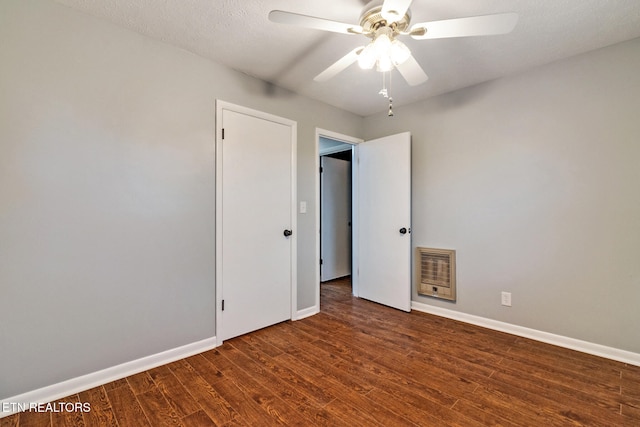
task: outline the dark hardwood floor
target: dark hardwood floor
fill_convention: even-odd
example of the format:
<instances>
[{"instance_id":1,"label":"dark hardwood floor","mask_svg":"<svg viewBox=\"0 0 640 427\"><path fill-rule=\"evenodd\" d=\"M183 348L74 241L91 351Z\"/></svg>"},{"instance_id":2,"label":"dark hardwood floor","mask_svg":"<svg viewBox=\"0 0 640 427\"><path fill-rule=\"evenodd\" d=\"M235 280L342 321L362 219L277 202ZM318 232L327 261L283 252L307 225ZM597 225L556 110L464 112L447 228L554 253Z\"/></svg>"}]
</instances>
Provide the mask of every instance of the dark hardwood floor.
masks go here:
<instances>
[{"instance_id":1,"label":"dark hardwood floor","mask_svg":"<svg viewBox=\"0 0 640 427\"><path fill-rule=\"evenodd\" d=\"M0 419L0 426L230 426L234 425L255 426L289 425L306 426L476 426L494 425L515 426L640 426L640 368L418 312L405 313L350 296L350 282L339 280L322 285L322 313L300 321L282 323L226 342L221 347L68 397L63 402L90 402L92 411L83 413L23 413Z\"/></svg>"}]
</instances>

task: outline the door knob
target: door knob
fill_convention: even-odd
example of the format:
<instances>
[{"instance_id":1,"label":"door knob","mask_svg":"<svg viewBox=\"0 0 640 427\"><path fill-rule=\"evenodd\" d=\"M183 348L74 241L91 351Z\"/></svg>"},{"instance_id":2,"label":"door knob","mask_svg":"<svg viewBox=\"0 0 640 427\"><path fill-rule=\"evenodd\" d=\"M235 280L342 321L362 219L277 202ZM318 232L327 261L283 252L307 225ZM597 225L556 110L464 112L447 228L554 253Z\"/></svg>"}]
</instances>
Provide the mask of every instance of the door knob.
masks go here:
<instances>
[{"instance_id":1,"label":"door knob","mask_svg":"<svg viewBox=\"0 0 640 427\"><path fill-rule=\"evenodd\" d=\"M405 234L407 233L407 228L404 227L399 230L400 234L404 235Z\"/></svg>"},{"instance_id":2,"label":"door knob","mask_svg":"<svg viewBox=\"0 0 640 427\"><path fill-rule=\"evenodd\" d=\"M290 230L285 229L283 233L285 237L288 237L292 235L292 231Z\"/></svg>"}]
</instances>

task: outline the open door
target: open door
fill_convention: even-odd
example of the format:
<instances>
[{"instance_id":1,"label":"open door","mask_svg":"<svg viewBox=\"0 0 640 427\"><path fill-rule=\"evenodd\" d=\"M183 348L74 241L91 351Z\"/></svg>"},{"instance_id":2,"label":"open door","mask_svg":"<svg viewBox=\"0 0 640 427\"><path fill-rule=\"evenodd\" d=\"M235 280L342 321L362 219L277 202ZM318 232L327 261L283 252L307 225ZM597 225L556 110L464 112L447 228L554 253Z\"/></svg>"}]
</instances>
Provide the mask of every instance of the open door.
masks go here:
<instances>
[{"instance_id":1,"label":"open door","mask_svg":"<svg viewBox=\"0 0 640 427\"><path fill-rule=\"evenodd\" d=\"M354 285L354 292L359 297L405 311L410 311L411 287L411 134L407 132L361 143L356 147L357 187L357 202L355 197L357 221L357 266L354 270L354 277L357 281L357 291Z\"/></svg>"}]
</instances>

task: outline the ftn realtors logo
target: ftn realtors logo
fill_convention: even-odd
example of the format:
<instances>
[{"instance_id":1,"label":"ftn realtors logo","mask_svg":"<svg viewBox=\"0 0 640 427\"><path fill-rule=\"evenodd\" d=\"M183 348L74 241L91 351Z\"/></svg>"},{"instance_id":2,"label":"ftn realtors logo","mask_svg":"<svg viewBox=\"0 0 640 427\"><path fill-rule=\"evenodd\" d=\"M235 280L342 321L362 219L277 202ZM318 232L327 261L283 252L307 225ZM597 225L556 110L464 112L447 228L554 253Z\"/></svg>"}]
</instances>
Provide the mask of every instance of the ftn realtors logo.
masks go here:
<instances>
[{"instance_id":1,"label":"ftn realtors logo","mask_svg":"<svg viewBox=\"0 0 640 427\"><path fill-rule=\"evenodd\" d=\"M10 413L14 413L27 411L34 412L51 412L55 413L64 412L91 412L91 406L89 402L61 402L39 403L32 402L28 403L20 402L2 402L1 408L1 412Z\"/></svg>"}]
</instances>

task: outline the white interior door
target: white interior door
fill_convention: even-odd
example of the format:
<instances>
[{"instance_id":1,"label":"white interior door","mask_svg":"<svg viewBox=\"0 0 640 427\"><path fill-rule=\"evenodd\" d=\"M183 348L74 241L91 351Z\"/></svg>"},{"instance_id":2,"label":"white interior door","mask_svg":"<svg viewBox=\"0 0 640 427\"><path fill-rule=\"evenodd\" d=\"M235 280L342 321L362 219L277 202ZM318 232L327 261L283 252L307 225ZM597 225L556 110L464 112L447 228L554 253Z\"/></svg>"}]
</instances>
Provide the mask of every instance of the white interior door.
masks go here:
<instances>
[{"instance_id":1,"label":"white interior door","mask_svg":"<svg viewBox=\"0 0 640 427\"><path fill-rule=\"evenodd\" d=\"M321 281L326 281L350 275L351 271L351 229L350 225L351 217L351 196L350 161L323 156L321 161Z\"/></svg>"},{"instance_id":2,"label":"white interior door","mask_svg":"<svg viewBox=\"0 0 640 427\"><path fill-rule=\"evenodd\" d=\"M410 311L411 285L411 134L407 132L361 143L356 148L358 177L357 230L357 296L405 311Z\"/></svg>"},{"instance_id":3,"label":"white interior door","mask_svg":"<svg viewBox=\"0 0 640 427\"><path fill-rule=\"evenodd\" d=\"M294 188L296 127L295 122L236 106L225 108L226 103L218 107L220 135L217 146L217 211L216 223L217 239L216 264L217 290L220 310L217 319L217 336L221 341L292 318L292 301L295 277L295 234L287 236L285 230L295 233L295 195Z\"/></svg>"}]
</instances>

